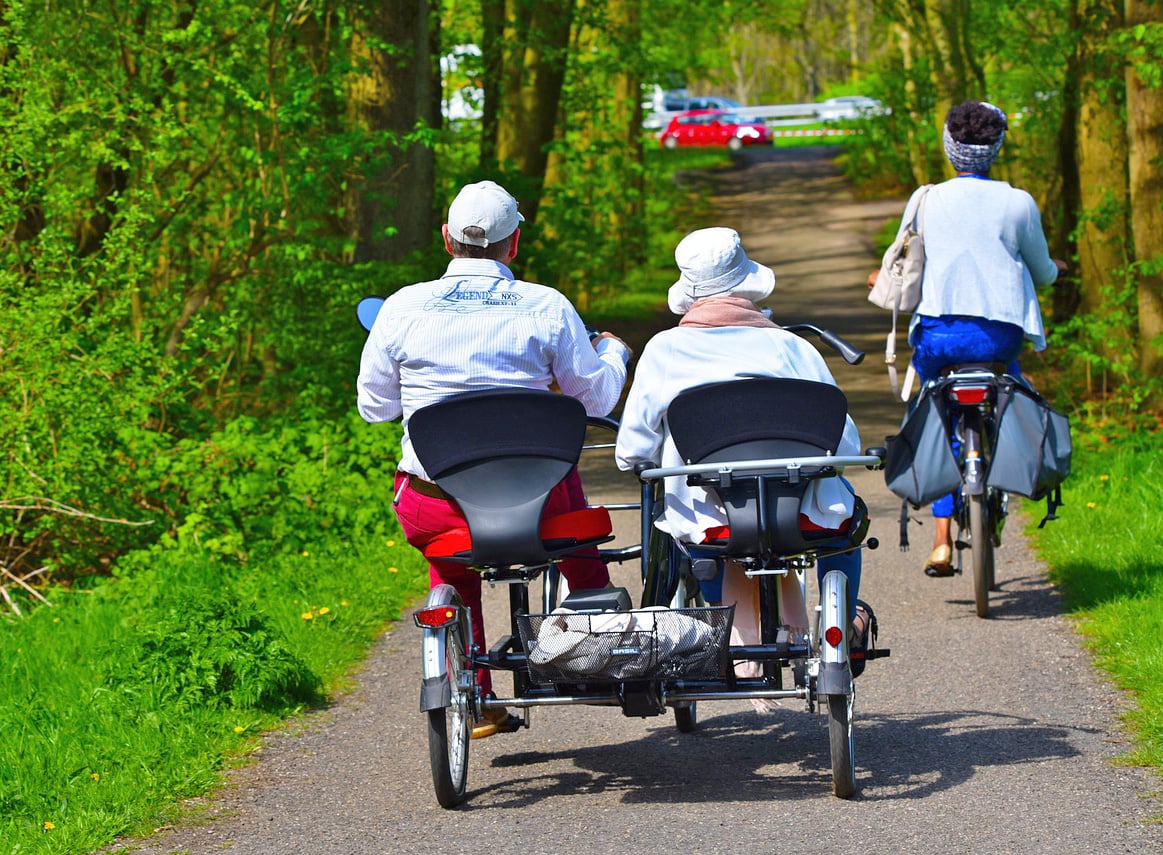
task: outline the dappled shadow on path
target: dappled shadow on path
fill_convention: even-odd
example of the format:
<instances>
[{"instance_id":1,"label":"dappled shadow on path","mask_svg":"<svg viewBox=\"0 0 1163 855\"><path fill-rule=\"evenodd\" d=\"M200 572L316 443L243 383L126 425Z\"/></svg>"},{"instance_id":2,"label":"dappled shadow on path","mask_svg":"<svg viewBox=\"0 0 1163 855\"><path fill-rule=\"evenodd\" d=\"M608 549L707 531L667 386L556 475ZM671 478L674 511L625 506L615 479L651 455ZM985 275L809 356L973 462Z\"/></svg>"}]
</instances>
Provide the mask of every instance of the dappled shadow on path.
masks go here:
<instances>
[{"instance_id":1,"label":"dappled shadow on path","mask_svg":"<svg viewBox=\"0 0 1163 855\"><path fill-rule=\"evenodd\" d=\"M799 710L782 709L769 716L746 711L707 718L692 734L681 734L671 727L668 718L636 742L566 749L556 752L514 752L493 759L493 771L512 770L511 778L492 781L487 790L472 794L466 809L520 808L569 794L616 793L624 803L690 802L699 803L815 799L830 791L830 759L825 718ZM995 712L972 711L856 716L857 798L865 800L915 800L958 786L984 767L1051 763L1078 755L1070 740L1078 729ZM575 767L567 773L551 769L565 759Z\"/></svg>"}]
</instances>

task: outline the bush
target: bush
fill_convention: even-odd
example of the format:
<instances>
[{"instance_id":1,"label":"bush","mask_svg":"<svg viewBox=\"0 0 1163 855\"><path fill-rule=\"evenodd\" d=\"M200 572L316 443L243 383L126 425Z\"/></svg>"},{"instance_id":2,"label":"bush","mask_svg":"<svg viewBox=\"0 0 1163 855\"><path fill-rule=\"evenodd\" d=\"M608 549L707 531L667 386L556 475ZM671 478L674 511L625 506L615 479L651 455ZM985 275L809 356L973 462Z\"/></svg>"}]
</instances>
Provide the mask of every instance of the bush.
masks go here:
<instances>
[{"instance_id":1,"label":"bush","mask_svg":"<svg viewBox=\"0 0 1163 855\"><path fill-rule=\"evenodd\" d=\"M137 631L110 647L103 657L114 664L108 685L119 695L131 695L148 685L155 703L169 707L217 707L281 712L318 699L321 682L289 648L279 632L271 629L256 607L238 602L231 593L180 589L150 610L136 615Z\"/></svg>"}]
</instances>

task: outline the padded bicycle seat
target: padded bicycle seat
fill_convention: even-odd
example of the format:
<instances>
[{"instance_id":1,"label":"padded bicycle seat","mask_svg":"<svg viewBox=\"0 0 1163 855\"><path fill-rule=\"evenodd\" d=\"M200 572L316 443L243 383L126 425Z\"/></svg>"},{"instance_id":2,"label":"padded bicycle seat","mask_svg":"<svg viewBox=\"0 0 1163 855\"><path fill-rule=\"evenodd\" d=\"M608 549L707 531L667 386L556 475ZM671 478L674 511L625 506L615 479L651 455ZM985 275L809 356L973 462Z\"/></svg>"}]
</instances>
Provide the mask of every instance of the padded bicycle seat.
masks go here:
<instances>
[{"instance_id":1,"label":"padded bicycle seat","mask_svg":"<svg viewBox=\"0 0 1163 855\"><path fill-rule=\"evenodd\" d=\"M666 415L668 429L682 458L688 464L819 456L836 453L846 425L847 401L841 390L831 384L788 378L749 378L699 386L682 393L673 400ZM795 554L811 548L814 542L846 534L853 528L851 519L843 530L826 530L810 524L800 512L803 495L811 478L825 473L822 467L804 467L794 472L734 474L728 483L717 483L717 476L690 479L717 494L727 514L728 525L712 530L701 545L730 557L751 557Z\"/></svg>"},{"instance_id":2,"label":"padded bicycle seat","mask_svg":"<svg viewBox=\"0 0 1163 855\"><path fill-rule=\"evenodd\" d=\"M551 491L576 467L585 438L586 416L583 405L574 398L546 391L522 389L496 389L459 394L414 412L409 421L409 433L414 451L430 478L455 500L468 525L448 531L433 540L425 550L425 556L480 566L501 567L541 564L586 547L612 539L609 512L604 508L587 508L542 518Z\"/></svg>"}]
</instances>

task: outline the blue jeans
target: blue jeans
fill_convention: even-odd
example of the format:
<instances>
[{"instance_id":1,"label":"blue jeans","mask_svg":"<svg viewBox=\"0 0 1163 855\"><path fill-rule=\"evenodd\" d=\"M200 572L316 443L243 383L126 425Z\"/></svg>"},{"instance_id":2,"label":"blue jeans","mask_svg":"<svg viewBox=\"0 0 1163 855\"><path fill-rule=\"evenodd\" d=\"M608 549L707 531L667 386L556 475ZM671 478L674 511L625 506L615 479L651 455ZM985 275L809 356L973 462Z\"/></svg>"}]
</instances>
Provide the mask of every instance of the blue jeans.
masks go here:
<instances>
[{"instance_id":1,"label":"blue jeans","mask_svg":"<svg viewBox=\"0 0 1163 855\"><path fill-rule=\"evenodd\" d=\"M967 362L1006 362L1006 372L1021 380L1020 368L1017 359L1024 343L1024 332L1019 326L978 317L948 316L932 317L919 315L919 320L910 337L914 349L912 361L922 385L937 379L942 369L949 365ZM956 495L951 493L934 501L931 506L933 517L950 518L955 511ZM959 441L953 436L952 443L954 455L959 455Z\"/></svg>"},{"instance_id":2,"label":"blue jeans","mask_svg":"<svg viewBox=\"0 0 1163 855\"><path fill-rule=\"evenodd\" d=\"M919 316L918 324L909 336L913 349L912 361L921 382L926 383L939 377L940 371L948 365L967 362L999 362L1007 364L1007 373L1016 375L1020 371L1017 361L1024 343L1024 331L1017 325L975 317L945 316L937 317Z\"/></svg>"}]
</instances>

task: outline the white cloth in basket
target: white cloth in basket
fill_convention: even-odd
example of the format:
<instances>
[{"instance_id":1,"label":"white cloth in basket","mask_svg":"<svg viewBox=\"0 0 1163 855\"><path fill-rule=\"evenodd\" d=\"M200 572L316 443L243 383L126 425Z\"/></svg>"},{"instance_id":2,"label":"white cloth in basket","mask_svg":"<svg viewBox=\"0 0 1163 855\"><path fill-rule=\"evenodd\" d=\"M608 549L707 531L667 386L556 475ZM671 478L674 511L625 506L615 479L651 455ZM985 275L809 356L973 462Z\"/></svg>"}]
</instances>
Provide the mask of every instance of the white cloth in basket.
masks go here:
<instances>
[{"instance_id":1,"label":"white cloth in basket","mask_svg":"<svg viewBox=\"0 0 1163 855\"><path fill-rule=\"evenodd\" d=\"M532 665L551 665L560 670L580 674L603 674L616 679L640 675L650 663L704 650L713 640L713 631L710 625L696 618L660 606L629 612L605 612L597 614L581 614L565 608L558 608L542 622L528 655ZM620 663L611 653L621 645L653 645L653 650L643 650L642 654ZM593 643L600 635L607 643Z\"/></svg>"}]
</instances>

